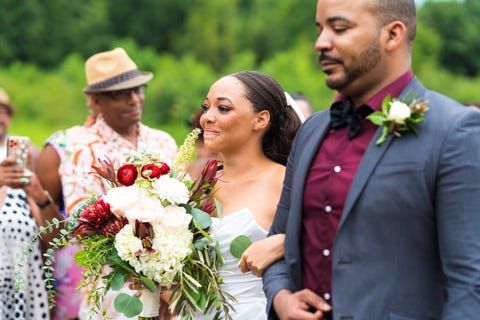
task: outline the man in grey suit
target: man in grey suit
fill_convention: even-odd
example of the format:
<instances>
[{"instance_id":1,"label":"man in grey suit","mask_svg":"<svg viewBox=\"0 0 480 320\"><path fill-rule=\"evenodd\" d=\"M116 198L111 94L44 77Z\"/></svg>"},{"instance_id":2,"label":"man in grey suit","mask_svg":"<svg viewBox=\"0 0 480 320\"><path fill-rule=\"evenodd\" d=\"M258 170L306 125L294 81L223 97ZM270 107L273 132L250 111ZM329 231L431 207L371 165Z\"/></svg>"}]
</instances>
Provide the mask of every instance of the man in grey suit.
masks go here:
<instances>
[{"instance_id":1,"label":"man in grey suit","mask_svg":"<svg viewBox=\"0 0 480 320\"><path fill-rule=\"evenodd\" d=\"M475 112L440 94L424 88L411 72L411 58L416 25L414 0L318 0L316 16L318 35L315 45L328 87L340 92L330 110L317 113L307 119L298 133L289 157L283 191L270 234L286 233L285 257L271 266L265 273L263 279L268 302L267 311L271 319L400 320L419 319L480 319L480 113ZM388 96L405 101L427 102L428 110L423 114L424 120L400 135L388 134L384 142L376 145L383 129L364 117L381 109L382 101ZM396 120L398 125L408 114Z\"/></svg>"}]
</instances>

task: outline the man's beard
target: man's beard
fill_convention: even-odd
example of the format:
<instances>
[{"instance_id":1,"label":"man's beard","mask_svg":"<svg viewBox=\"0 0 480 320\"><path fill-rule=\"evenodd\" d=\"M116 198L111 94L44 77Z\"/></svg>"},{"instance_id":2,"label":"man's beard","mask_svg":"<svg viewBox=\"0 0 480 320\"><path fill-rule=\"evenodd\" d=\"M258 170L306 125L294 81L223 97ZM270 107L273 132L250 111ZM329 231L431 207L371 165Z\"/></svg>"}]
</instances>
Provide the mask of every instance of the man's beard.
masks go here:
<instances>
[{"instance_id":1,"label":"man's beard","mask_svg":"<svg viewBox=\"0 0 480 320\"><path fill-rule=\"evenodd\" d=\"M331 78L327 77L326 82L327 86L332 89L339 91L349 86L351 83L360 78L369 72L378 64L381 59L381 53L376 38L367 48L357 56L348 67L343 64L342 65L344 69L344 74L339 77L335 78Z\"/></svg>"}]
</instances>

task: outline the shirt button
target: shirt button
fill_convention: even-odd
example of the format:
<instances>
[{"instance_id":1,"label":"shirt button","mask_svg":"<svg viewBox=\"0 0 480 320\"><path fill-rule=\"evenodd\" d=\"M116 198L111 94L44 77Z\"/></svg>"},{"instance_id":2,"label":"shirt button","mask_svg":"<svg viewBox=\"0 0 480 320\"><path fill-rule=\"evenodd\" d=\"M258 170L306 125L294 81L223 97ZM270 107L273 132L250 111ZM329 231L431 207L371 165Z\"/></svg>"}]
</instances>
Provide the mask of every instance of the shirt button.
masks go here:
<instances>
[{"instance_id":1,"label":"shirt button","mask_svg":"<svg viewBox=\"0 0 480 320\"><path fill-rule=\"evenodd\" d=\"M330 300L331 296L329 293L324 293L323 297L324 297L325 300Z\"/></svg>"},{"instance_id":2,"label":"shirt button","mask_svg":"<svg viewBox=\"0 0 480 320\"><path fill-rule=\"evenodd\" d=\"M326 205L328 206L325 206L325 211L326 213L330 213L332 211L332 207L330 205Z\"/></svg>"},{"instance_id":3,"label":"shirt button","mask_svg":"<svg viewBox=\"0 0 480 320\"><path fill-rule=\"evenodd\" d=\"M328 249L324 249L323 251L323 255L327 257L328 256L330 255L330 251Z\"/></svg>"},{"instance_id":4,"label":"shirt button","mask_svg":"<svg viewBox=\"0 0 480 320\"><path fill-rule=\"evenodd\" d=\"M341 167L338 165L334 167L334 172L339 173L341 171Z\"/></svg>"}]
</instances>

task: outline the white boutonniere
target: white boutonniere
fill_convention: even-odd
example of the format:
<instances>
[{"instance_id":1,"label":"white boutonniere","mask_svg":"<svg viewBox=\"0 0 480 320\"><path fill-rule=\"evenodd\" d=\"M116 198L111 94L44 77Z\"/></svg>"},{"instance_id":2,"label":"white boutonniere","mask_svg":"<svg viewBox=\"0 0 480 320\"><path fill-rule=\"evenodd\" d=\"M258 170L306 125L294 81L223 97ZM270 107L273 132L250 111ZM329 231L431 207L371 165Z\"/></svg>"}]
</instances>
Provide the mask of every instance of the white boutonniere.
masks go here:
<instances>
[{"instance_id":1,"label":"white boutonniere","mask_svg":"<svg viewBox=\"0 0 480 320\"><path fill-rule=\"evenodd\" d=\"M409 102L403 101L399 99L391 99L390 94L382 101L382 111L378 111L371 114L366 118L378 126L383 126L382 134L376 142L376 146L384 142L388 134L392 134L399 138L402 131L411 131L418 136L418 132L416 126L416 124L424 120L424 114L428 109L427 102L422 102L414 99Z\"/></svg>"}]
</instances>

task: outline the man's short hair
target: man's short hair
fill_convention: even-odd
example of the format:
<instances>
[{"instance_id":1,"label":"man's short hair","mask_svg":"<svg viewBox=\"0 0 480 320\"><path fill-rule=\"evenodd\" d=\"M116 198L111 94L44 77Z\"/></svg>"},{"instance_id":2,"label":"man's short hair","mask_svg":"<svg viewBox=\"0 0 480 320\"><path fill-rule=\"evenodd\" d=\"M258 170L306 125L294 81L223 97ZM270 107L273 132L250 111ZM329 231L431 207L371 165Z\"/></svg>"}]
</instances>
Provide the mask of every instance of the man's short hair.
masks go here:
<instances>
[{"instance_id":1,"label":"man's short hair","mask_svg":"<svg viewBox=\"0 0 480 320\"><path fill-rule=\"evenodd\" d=\"M375 6L375 13L379 20L380 25L383 26L397 20L402 22L406 26L407 30L407 36L409 41L413 42L416 36L416 9L414 0L374 0Z\"/></svg>"}]
</instances>

